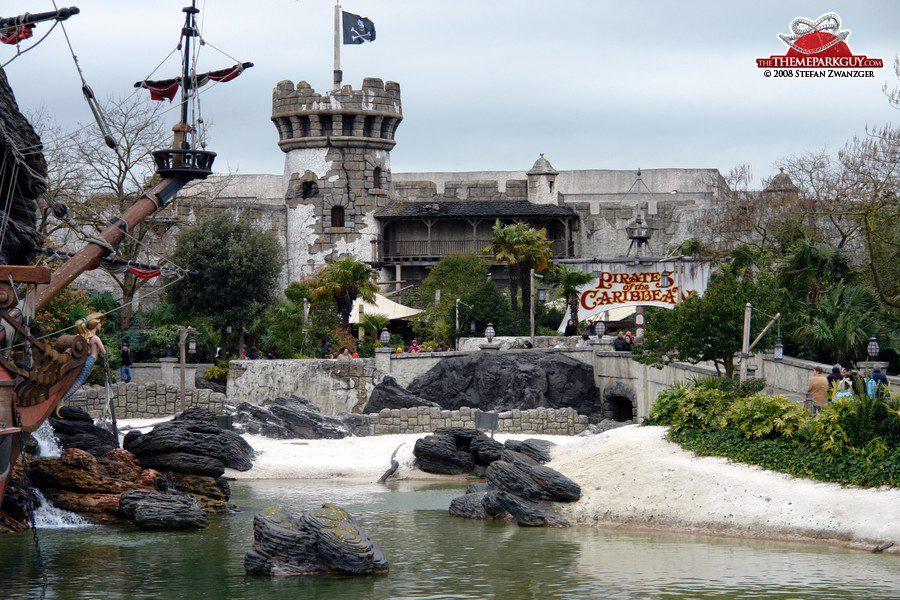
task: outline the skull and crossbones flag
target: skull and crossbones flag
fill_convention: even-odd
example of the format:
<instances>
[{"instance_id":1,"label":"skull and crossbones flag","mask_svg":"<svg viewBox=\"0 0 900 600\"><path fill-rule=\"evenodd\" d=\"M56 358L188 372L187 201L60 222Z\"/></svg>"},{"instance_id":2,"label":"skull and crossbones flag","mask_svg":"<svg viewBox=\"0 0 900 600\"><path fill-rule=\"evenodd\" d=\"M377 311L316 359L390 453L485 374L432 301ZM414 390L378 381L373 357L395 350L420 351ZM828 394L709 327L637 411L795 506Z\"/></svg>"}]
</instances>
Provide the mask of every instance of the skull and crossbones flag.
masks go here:
<instances>
[{"instance_id":1,"label":"skull and crossbones flag","mask_svg":"<svg viewBox=\"0 0 900 600\"><path fill-rule=\"evenodd\" d=\"M376 37L375 27L371 20L365 17L350 13L342 10L342 14L343 44L359 44L374 41Z\"/></svg>"}]
</instances>

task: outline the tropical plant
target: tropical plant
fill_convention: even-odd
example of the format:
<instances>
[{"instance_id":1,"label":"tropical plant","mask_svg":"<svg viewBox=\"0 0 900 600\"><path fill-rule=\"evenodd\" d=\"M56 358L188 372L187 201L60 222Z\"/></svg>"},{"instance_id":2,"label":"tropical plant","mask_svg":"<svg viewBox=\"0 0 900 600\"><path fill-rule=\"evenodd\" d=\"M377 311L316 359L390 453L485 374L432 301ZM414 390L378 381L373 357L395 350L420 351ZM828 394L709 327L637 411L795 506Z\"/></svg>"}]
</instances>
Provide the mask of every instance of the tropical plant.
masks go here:
<instances>
[{"instance_id":1,"label":"tropical plant","mask_svg":"<svg viewBox=\"0 0 900 600\"><path fill-rule=\"evenodd\" d=\"M746 397L739 398L732 402L725 413L725 418L728 425L735 428L746 438L769 438L781 436L790 437L802 431L811 417L810 412L802 405L784 396L758 394Z\"/></svg>"},{"instance_id":2,"label":"tropical plant","mask_svg":"<svg viewBox=\"0 0 900 600\"><path fill-rule=\"evenodd\" d=\"M532 299L531 280L529 274L531 269L542 271L547 268L549 259L552 255L549 242L546 238L546 229L535 229L526 223L502 224L498 219L492 229L491 243L483 250L491 253L495 261L506 263L510 281L510 303L515 318L530 314ZM519 308L519 293L521 289L521 312Z\"/></svg>"},{"instance_id":3,"label":"tropical plant","mask_svg":"<svg viewBox=\"0 0 900 600\"><path fill-rule=\"evenodd\" d=\"M820 297L818 301L810 306L809 312L802 316L800 324L791 334L793 339L815 349L835 362L842 358L855 359L864 355L866 345L877 322L878 306L877 299L868 289L852 285L840 284Z\"/></svg>"},{"instance_id":4,"label":"tropical plant","mask_svg":"<svg viewBox=\"0 0 900 600\"><path fill-rule=\"evenodd\" d=\"M557 287L559 292L565 300L569 308L569 314L576 324L579 322L578 313L580 301L578 293L578 288L592 281L594 275L565 265L555 265L545 276L548 283Z\"/></svg>"},{"instance_id":5,"label":"tropical plant","mask_svg":"<svg viewBox=\"0 0 900 600\"><path fill-rule=\"evenodd\" d=\"M371 336L373 344L377 342L381 330L389 325L390 321L389 317L381 313L363 313L360 320L359 326L363 331Z\"/></svg>"},{"instance_id":6,"label":"tropical plant","mask_svg":"<svg viewBox=\"0 0 900 600\"><path fill-rule=\"evenodd\" d=\"M347 257L330 263L316 275L312 297L317 301L333 301L337 306L345 330L350 330L350 319L353 305L358 296L368 302L375 303L375 295L378 289L374 282L375 272L371 267L351 257Z\"/></svg>"}]
</instances>

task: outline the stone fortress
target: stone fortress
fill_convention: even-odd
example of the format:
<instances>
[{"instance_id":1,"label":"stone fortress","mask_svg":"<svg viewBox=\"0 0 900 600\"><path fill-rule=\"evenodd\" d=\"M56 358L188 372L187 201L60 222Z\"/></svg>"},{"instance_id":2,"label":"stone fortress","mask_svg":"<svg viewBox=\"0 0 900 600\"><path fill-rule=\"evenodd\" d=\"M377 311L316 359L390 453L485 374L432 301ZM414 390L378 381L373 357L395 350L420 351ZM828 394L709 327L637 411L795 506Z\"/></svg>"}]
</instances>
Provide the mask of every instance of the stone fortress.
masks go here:
<instances>
[{"instance_id":1,"label":"stone fortress","mask_svg":"<svg viewBox=\"0 0 900 600\"><path fill-rule=\"evenodd\" d=\"M281 283L304 279L329 261L350 255L381 270L380 281L420 282L439 258L456 252L481 251L488 243L495 220L507 223L522 221L546 229L555 262L565 262L589 272L596 259L624 256L630 248L625 229L639 218L653 229L649 253L663 256L666 246L699 234L698 222L719 195L730 191L718 169L556 170L542 154L528 170L469 172L393 173L389 157L402 116L400 85L368 77L358 91L347 85L320 95L305 82L280 81L274 90L272 117L285 158L283 175L240 175L232 177L214 204L244 214L279 237L287 252Z\"/></svg>"},{"instance_id":2,"label":"stone fortress","mask_svg":"<svg viewBox=\"0 0 900 600\"><path fill-rule=\"evenodd\" d=\"M421 282L432 265L448 254L481 250L488 245L494 223L523 221L546 229L554 260L591 272L599 260L626 256L631 250L626 228L638 222L652 228L652 238L642 255L663 256L668 245L699 235L703 217L720 197L731 192L721 173L716 168L607 170L603 169L558 171L542 153L528 170L465 172L393 173L389 156L403 117L399 84L367 77L359 90L349 85L321 94L304 82L279 81L273 92L272 118L285 158L283 174L255 174L215 177L195 185L216 187L212 208L229 210L276 234L285 249L285 263L279 282L282 290L288 283L309 277L329 261L350 255L380 270L379 281L392 282L394 289ZM198 218L187 200L178 206L179 216ZM111 289L90 275L82 286ZM502 283L505 271L497 266L492 275ZM151 286L140 293L148 301L154 301Z\"/></svg>"}]
</instances>

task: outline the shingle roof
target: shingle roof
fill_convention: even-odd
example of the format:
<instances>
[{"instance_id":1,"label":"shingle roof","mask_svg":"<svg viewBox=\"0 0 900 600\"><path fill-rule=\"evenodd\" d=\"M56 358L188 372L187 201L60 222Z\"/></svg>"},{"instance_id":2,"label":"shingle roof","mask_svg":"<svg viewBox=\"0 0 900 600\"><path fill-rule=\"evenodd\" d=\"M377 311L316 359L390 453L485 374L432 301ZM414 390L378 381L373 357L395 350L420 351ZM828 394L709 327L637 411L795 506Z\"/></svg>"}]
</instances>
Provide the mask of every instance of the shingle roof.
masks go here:
<instances>
[{"instance_id":1,"label":"shingle roof","mask_svg":"<svg viewBox=\"0 0 900 600\"><path fill-rule=\"evenodd\" d=\"M525 201L395 201L375 213L376 218L427 218L439 217L452 218L481 217L571 217L577 216L573 209L551 204L535 204Z\"/></svg>"}]
</instances>

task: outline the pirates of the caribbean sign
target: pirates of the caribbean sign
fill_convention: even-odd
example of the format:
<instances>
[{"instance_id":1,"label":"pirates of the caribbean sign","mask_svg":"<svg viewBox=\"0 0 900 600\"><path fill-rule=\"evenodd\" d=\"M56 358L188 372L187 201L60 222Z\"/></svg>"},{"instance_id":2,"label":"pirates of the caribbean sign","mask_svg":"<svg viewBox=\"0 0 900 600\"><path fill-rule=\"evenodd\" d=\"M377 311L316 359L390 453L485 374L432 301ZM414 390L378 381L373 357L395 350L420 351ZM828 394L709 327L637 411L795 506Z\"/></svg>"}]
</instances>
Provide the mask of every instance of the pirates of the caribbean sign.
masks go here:
<instances>
[{"instance_id":1,"label":"pirates of the caribbean sign","mask_svg":"<svg viewBox=\"0 0 900 600\"><path fill-rule=\"evenodd\" d=\"M601 264L595 280L579 288L580 310L590 314L630 306L657 306L670 309L694 293L702 295L706 288L709 276L710 262L683 262L681 263L658 263L643 265L631 265L620 263L609 263ZM667 275L666 282L663 277L664 271Z\"/></svg>"}]
</instances>

